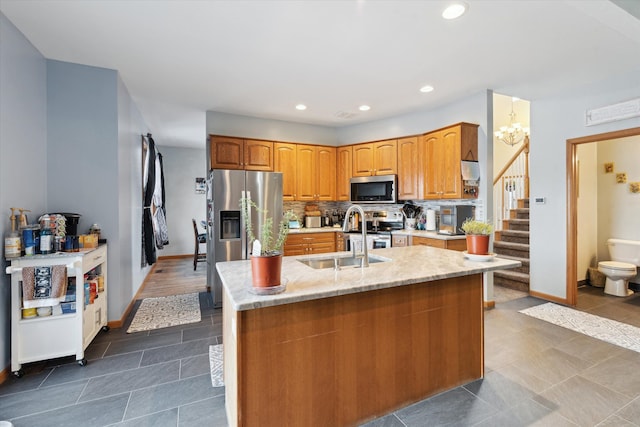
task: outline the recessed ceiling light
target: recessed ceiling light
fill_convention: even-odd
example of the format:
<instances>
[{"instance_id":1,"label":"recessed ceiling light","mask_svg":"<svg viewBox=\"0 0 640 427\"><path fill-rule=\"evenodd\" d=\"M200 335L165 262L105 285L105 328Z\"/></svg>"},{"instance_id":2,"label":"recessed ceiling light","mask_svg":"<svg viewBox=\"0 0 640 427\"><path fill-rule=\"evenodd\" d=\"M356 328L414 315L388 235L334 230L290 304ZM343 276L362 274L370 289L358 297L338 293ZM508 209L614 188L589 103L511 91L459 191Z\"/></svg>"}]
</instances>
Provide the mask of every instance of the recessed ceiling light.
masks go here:
<instances>
[{"instance_id":1,"label":"recessed ceiling light","mask_svg":"<svg viewBox=\"0 0 640 427\"><path fill-rule=\"evenodd\" d=\"M457 2L450 5L443 11L442 16L445 19L450 20L455 19L461 16L466 12L467 8L467 4L462 2Z\"/></svg>"},{"instance_id":2,"label":"recessed ceiling light","mask_svg":"<svg viewBox=\"0 0 640 427\"><path fill-rule=\"evenodd\" d=\"M295 108L300 111L306 110L307 108L307 106L303 104L297 104Z\"/></svg>"},{"instance_id":3,"label":"recessed ceiling light","mask_svg":"<svg viewBox=\"0 0 640 427\"><path fill-rule=\"evenodd\" d=\"M367 105L361 105L359 108L360 111L369 111L371 107Z\"/></svg>"},{"instance_id":4,"label":"recessed ceiling light","mask_svg":"<svg viewBox=\"0 0 640 427\"><path fill-rule=\"evenodd\" d=\"M431 92L434 90L433 86L427 85L424 86L420 88L420 92L426 93Z\"/></svg>"}]
</instances>

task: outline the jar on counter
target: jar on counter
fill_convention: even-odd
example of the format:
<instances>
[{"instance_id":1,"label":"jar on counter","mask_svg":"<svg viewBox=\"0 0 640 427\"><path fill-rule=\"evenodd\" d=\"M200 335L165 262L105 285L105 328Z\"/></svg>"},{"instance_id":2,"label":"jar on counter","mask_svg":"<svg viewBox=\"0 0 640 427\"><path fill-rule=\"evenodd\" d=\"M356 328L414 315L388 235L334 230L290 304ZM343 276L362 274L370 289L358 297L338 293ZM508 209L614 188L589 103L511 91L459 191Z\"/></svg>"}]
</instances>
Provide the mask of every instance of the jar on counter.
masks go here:
<instances>
[{"instance_id":1,"label":"jar on counter","mask_svg":"<svg viewBox=\"0 0 640 427\"><path fill-rule=\"evenodd\" d=\"M94 223L95 224L92 224L89 230L90 234L94 234L97 235L97 239L99 240L100 239L101 229L99 225Z\"/></svg>"}]
</instances>

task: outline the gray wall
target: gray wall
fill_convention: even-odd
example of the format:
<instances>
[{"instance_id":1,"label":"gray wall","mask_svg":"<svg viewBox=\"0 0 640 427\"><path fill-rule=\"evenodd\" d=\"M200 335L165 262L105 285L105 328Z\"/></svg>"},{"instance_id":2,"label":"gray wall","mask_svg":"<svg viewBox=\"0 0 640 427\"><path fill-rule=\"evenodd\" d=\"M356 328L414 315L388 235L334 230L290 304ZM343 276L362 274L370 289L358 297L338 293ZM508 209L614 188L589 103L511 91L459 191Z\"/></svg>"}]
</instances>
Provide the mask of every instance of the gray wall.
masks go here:
<instances>
[{"instance_id":1,"label":"gray wall","mask_svg":"<svg viewBox=\"0 0 640 427\"><path fill-rule=\"evenodd\" d=\"M4 236L9 228L10 206L29 208L35 213L28 216L31 223L35 214L45 211L47 199L46 187L47 175L46 146L46 127L47 123L46 108L46 62L44 58L4 15L0 13L0 187L0 235ZM3 273L7 263L3 261L0 277L0 370L8 366L10 358L10 277Z\"/></svg>"},{"instance_id":2,"label":"gray wall","mask_svg":"<svg viewBox=\"0 0 640 427\"><path fill-rule=\"evenodd\" d=\"M141 239L142 231L142 134L147 134L149 130L122 80L118 74L117 86L118 98L118 153L117 157L118 177L118 206L119 230L117 243L119 248L120 277L114 282L110 276L109 281L119 286L111 288L115 296L110 296L109 300L115 311L113 320L118 319L122 314L139 289L151 267L141 267L142 249Z\"/></svg>"},{"instance_id":3,"label":"gray wall","mask_svg":"<svg viewBox=\"0 0 640 427\"><path fill-rule=\"evenodd\" d=\"M546 197L547 201L544 205L531 204L530 210L531 226L530 248L531 270L531 290L562 298L566 297L567 246L566 225L567 204L566 199L566 140L579 137L626 129L640 126L639 117L592 126L585 126L585 110L604 106L635 98L640 97L640 72L636 70L617 78L590 85L570 93L559 94L551 98L531 99L531 119L532 137L530 158L531 186L531 197Z\"/></svg>"},{"instance_id":4,"label":"gray wall","mask_svg":"<svg viewBox=\"0 0 640 427\"><path fill-rule=\"evenodd\" d=\"M81 213L80 231L84 233L93 222L101 224L104 237L109 240L109 320L119 320L149 271L140 267L141 177L141 135L148 132L141 115L116 71L56 61L47 61L4 16L0 14L0 132L0 209L2 213L0 233L5 234L9 224L9 206L31 208L30 223L44 212L68 211ZM3 273L0 280L0 370L9 365L10 357L10 279Z\"/></svg>"},{"instance_id":5,"label":"gray wall","mask_svg":"<svg viewBox=\"0 0 640 427\"><path fill-rule=\"evenodd\" d=\"M282 121L207 111L206 116L206 125L207 135L211 134L229 136L233 136L289 142L308 143L328 145L337 145L336 129L328 127Z\"/></svg>"},{"instance_id":6,"label":"gray wall","mask_svg":"<svg viewBox=\"0 0 640 427\"><path fill-rule=\"evenodd\" d=\"M481 183L478 214L481 219L488 215L481 206L492 206L492 193L491 176L486 171L492 171L493 165L492 145L487 143L487 135L492 135L492 105L493 92L483 91L463 99L435 109L425 110L368 123L344 127L336 129L248 117L211 112L207 112L207 133L234 136L245 136L282 141L304 142L331 145L344 145L423 133L460 122L467 122L479 124L478 141L478 149L481 168Z\"/></svg>"},{"instance_id":7,"label":"gray wall","mask_svg":"<svg viewBox=\"0 0 640 427\"><path fill-rule=\"evenodd\" d=\"M170 243L162 250L158 252L159 256L194 254L194 237L191 219L196 219L200 233L204 232L200 225L200 221L206 218L206 194L195 194L195 177L206 178L206 152L205 148L200 149L159 146L158 148L163 157L166 196L167 222Z\"/></svg>"},{"instance_id":8,"label":"gray wall","mask_svg":"<svg viewBox=\"0 0 640 427\"><path fill-rule=\"evenodd\" d=\"M142 157L141 134L148 132L141 116L117 72L112 70L57 61L47 61L48 115L48 131L47 148L50 173L47 180L48 210L77 212L82 215L78 232L85 232L92 223L101 225L102 235L109 243L109 273L108 320L119 320L150 269L140 267L141 249L141 181Z\"/></svg>"}]
</instances>

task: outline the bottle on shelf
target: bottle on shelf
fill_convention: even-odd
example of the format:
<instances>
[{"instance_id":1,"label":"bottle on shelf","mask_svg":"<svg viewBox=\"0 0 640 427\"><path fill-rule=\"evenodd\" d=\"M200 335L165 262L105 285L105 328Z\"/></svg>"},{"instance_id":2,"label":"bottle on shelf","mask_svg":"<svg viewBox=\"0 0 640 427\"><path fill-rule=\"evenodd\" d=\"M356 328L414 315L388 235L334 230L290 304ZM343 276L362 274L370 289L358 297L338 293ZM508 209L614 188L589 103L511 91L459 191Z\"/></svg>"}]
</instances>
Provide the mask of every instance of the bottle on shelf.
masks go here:
<instances>
[{"instance_id":1,"label":"bottle on shelf","mask_svg":"<svg viewBox=\"0 0 640 427\"><path fill-rule=\"evenodd\" d=\"M54 242L53 234L51 230L51 224L49 218L45 218L42 222L42 228L40 232L40 254L51 254L53 251L53 240Z\"/></svg>"},{"instance_id":2,"label":"bottle on shelf","mask_svg":"<svg viewBox=\"0 0 640 427\"><path fill-rule=\"evenodd\" d=\"M32 212L29 210L21 208L18 208L19 212L20 210L19 223L19 228L24 228L28 226L27 221L27 217L25 214L25 212Z\"/></svg>"},{"instance_id":3,"label":"bottle on shelf","mask_svg":"<svg viewBox=\"0 0 640 427\"><path fill-rule=\"evenodd\" d=\"M16 219L15 212L18 208L11 207L11 214L10 218L11 224L11 230L5 237L5 258L15 258L21 256L21 239L16 227Z\"/></svg>"}]
</instances>

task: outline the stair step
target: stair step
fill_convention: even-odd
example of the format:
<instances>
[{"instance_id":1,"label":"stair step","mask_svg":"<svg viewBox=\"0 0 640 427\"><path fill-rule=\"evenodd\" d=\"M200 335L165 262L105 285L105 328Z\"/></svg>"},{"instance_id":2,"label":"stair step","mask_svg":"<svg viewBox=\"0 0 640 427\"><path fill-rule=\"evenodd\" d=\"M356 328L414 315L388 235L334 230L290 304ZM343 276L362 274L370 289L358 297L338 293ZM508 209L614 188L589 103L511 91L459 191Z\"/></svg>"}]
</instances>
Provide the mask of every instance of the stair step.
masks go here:
<instances>
[{"instance_id":1,"label":"stair step","mask_svg":"<svg viewBox=\"0 0 640 427\"><path fill-rule=\"evenodd\" d=\"M510 270L500 270L494 272L494 285L498 285L512 289L528 292L529 290L529 282L530 278L529 274L527 274Z\"/></svg>"},{"instance_id":2,"label":"stair step","mask_svg":"<svg viewBox=\"0 0 640 427\"><path fill-rule=\"evenodd\" d=\"M530 205L529 200L530 199L518 199L517 203L519 208L529 208Z\"/></svg>"},{"instance_id":3,"label":"stair step","mask_svg":"<svg viewBox=\"0 0 640 427\"><path fill-rule=\"evenodd\" d=\"M494 241L494 251L499 255L505 255L529 259L529 245L527 244L510 242L506 241Z\"/></svg>"},{"instance_id":4,"label":"stair step","mask_svg":"<svg viewBox=\"0 0 640 427\"><path fill-rule=\"evenodd\" d=\"M530 272L530 261L528 258L524 258L515 256L507 255L500 254L499 256L500 258L512 260L521 262L522 266L512 269L508 271L524 273L525 274L529 274ZM498 271L502 271L504 270L500 270Z\"/></svg>"},{"instance_id":5,"label":"stair step","mask_svg":"<svg viewBox=\"0 0 640 427\"><path fill-rule=\"evenodd\" d=\"M516 209L512 209L509 211L510 215L510 219L529 219L529 208L518 208Z\"/></svg>"},{"instance_id":6,"label":"stair step","mask_svg":"<svg viewBox=\"0 0 640 427\"><path fill-rule=\"evenodd\" d=\"M519 230L501 230L499 237L499 241L506 242L520 243L525 244L529 244L529 231Z\"/></svg>"},{"instance_id":7,"label":"stair step","mask_svg":"<svg viewBox=\"0 0 640 427\"><path fill-rule=\"evenodd\" d=\"M503 221L503 229L506 230L525 231L529 231L529 219L511 219Z\"/></svg>"}]
</instances>

